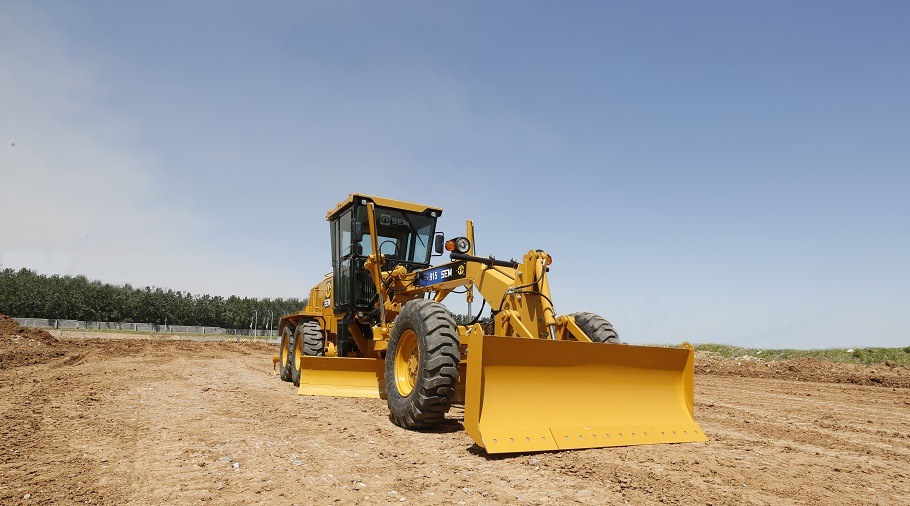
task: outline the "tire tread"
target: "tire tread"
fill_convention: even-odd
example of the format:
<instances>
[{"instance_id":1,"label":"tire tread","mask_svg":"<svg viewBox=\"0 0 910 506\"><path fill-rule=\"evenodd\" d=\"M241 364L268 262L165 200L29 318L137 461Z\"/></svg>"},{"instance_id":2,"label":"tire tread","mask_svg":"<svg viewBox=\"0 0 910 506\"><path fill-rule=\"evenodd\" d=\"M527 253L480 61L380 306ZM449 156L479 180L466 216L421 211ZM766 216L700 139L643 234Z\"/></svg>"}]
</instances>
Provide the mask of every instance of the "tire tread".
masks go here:
<instances>
[{"instance_id":1,"label":"tire tread","mask_svg":"<svg viewBox=\"0 0 910 506\"><path fill-rule=\"evenodd\" d=\"M621 344L618 333L609 321L596 314L588 312L581 312L572 314L576 323L588 336L593 342L613 344Z\"/></svg>"}]
</instances>

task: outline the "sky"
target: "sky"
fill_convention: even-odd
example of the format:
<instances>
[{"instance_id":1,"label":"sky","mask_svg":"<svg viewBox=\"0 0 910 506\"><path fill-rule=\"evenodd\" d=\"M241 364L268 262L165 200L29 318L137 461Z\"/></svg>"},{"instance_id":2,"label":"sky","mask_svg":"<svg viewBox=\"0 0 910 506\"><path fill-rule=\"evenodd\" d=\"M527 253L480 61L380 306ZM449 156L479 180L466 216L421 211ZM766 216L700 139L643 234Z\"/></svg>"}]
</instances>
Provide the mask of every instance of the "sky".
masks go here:
<instances>
[{"instance_id":1,"label":"sky","mask_svg":"<svg viewBox=\"0 0 910 506\"><path fill-rule=\"evenodd\" d=\"M629 343L720 343L762 348L910 346L910 29L910 4L902 1L622 2L467 1L427 2L0 1L0 268L28 268L42 274L81 274L97 280L226 296L303 298L331 267L326 212L351 193L363 193L443 207L439 228L449 237L463 235L468 218L476 222L476 253L510 259L540 248L554 256L549 279L557 313L595 312L609 319ZM452 300L453 311L466 313L464 301Z\"/></svg>"}]
</instances>

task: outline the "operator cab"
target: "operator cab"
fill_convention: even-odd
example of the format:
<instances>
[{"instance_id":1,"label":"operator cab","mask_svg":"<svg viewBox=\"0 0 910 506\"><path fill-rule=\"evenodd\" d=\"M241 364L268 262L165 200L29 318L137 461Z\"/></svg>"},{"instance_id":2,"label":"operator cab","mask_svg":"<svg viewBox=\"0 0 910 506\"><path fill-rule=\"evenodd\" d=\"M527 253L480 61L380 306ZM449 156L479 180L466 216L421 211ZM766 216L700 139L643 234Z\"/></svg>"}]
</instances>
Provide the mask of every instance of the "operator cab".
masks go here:
<instances>
[{"instance_id":1,"label":"operator cab","mask_svg":"<svg viewBox=\"0 0 910 506\"><path fill-rule=\"evenodd\" d=\"M367 205L373 202L378 251L386 258L382 270L390 270L401 264L409 271L428 267L434 246L436 220L442 213L442 209L383 198L352 194L326 215L330 223L334 285L334 313L347 313L357 310L370 310L375 307L376 289L371 276L364 267L365 260L373 252Z\"/></svg>"}]
</instances>

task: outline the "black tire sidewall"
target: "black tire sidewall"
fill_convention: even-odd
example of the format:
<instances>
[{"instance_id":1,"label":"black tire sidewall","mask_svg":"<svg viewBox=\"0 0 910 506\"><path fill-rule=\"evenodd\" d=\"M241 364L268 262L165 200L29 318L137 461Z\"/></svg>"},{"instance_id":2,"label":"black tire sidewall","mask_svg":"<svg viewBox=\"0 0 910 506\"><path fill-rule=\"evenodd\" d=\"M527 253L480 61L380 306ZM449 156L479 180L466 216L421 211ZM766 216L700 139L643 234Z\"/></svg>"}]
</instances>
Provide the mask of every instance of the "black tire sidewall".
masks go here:
<instances>
[{"instance_id":1,"label":"black tire sidewall","mask_svg":"<svg viewBox=\"0 0 910 506\"><path fill-rule=\"evenodd\" d=\"M282 333L282 338L278 357L283 358L283 350L288 349L287 360L284 362L279 361L279 370L280 378L284 381L291 381L290 370L292 358L293 344L293 334L290 330L290 327L285 327Z\"/></svg>"},{"instance_id":2,"label":"black tire sidewall","mask_svg":"<svg viewBox=\"0 0 910 506\"><path fill-rule=\"evenodd\" d=\"M425 354L426 345L423 341L426 333L426 328L421 328L418 322L409 314L402 312L396 320L390 337L385 360L385 385L387 398L391 412L401 412L407 409L410 404L410 397L416 394L421 380L421 376L424 371L419 369L417 382L408 396L403 396L399 391L396 383L395 364L398 345L402 334L408 330L414 331L418 338L418 351L421 363L425 363Z\"/></svg>"},{"instance_id":3,"label":"black tire sidewall","mask_svg":"<svg viewBox=\"0 0 910 506\"><path fill-rule=\"evenodd\" d=\"M296 327L291 344L289 355L289 371L290 381L296 386L300 386L301 370L297 366L297 347L298 343L302 344L302 340L305 324L302 323Z\"/></svg>"}]
</instances>

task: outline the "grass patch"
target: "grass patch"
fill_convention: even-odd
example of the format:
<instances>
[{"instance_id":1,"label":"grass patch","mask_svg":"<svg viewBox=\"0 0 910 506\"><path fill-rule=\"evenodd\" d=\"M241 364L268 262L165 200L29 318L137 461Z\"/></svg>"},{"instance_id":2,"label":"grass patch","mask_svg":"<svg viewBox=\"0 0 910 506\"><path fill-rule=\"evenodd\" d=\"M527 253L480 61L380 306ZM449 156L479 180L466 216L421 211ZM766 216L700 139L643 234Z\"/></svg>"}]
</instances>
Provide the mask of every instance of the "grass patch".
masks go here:
<instances>
[{"instance_id":1,"label":"grass patch","mask_svg":"<svg viewBox=\"0 0 910 506\"><path fill-rule=\"evenodd\" d=\"M695 346L696 350L715 353L724 358L738 358L748 355L770 361L790 360L802 357L809 357L833 363L848 363L864 365L877 365L889 360L897 365L910 366L910 346L902 348L873 348L835 349L809 350L779 349L759 349L711 344L701 344Z\"/></svg>"}]
</instances>

